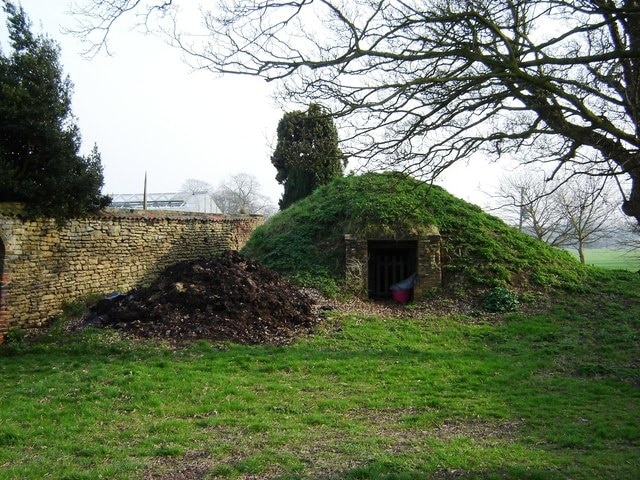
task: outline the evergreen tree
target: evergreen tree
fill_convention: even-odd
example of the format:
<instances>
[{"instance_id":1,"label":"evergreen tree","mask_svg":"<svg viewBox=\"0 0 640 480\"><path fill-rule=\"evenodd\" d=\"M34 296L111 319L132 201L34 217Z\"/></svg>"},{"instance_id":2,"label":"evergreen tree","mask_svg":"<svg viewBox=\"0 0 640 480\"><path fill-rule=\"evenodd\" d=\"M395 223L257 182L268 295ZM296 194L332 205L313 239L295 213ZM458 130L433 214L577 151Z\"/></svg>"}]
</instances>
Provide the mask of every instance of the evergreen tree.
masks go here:
<instances>
[{"instance_id":1,"label":"evergreen tree","mask_svg":"<svg viewBox=\"0 0 640 480\"><path fill-rule=\"evenodd\" d=\"M79 156L80 136L71 111L72 83L68 77L64 77L59 60L59 48L54 41L44 36L36 36L31 32L29 20L23 9L6 0L4 5L12 53L6 56L0 50L0 201L23 202L30 215L45 215L63 219L98 210L109 203L109 198L99 194L103 183L101 160L96 146L88 157Z\"/></svg>"},{"instance_id":2,"label":"evergreen tree","mask_svg":"<svg viewBox=\"0 0 640 480\"><path fill-rule=\"evenodd\" d=\"M344 156L338 146L338 136L336 128L331 117L320 105L312 103L306 112L298 111L288 112L284 114L278 125L277 134L278 138L276 148L271 158L271 162L277 169L276 179L279 183L284 185L284 192L278 206L283 210L296 201L309 195L316 187L328 183L335 178L342 176L344 164Z\"/></svg>"}]
</instances>

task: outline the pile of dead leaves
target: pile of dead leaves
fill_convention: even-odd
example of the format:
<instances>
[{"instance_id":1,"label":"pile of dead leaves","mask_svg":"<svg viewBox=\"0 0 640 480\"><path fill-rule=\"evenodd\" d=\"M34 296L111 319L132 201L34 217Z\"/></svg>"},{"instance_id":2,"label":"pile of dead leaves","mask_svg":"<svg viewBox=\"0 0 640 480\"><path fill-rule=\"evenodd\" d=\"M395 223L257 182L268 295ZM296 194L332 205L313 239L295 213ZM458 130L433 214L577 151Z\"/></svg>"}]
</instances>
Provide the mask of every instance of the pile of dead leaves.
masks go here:
<instances>
[{"instance_id":1,"label":"pile of dead leaves","mask_svg":"<svg viewBox=\"0 0 640 480\"><path fill-rule=\"evenodd\" d=\"M314 299L297 287L283 279L278 273L235 251L228 251L215 259L181 262L166 268L150 286L123 294L112 295L98 302L85 320L85 325L119 329L146 338L161 338L178 341L204 339L250 344L279 344L288 343L296 337L311 332L320 319L319 310Z\"/></svg>"}]
</instances>

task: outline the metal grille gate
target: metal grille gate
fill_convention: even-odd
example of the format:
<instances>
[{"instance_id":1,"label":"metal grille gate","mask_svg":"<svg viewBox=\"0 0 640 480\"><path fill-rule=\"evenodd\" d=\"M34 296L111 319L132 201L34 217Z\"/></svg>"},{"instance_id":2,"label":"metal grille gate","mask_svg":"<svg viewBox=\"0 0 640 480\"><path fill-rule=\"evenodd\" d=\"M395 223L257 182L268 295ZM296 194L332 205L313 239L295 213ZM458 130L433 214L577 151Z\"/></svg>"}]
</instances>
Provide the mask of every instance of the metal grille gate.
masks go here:
<instances>
[{"instance_id":1,"label":"metal grille gate","mask_svg":"<svg viewBox=\"0 0 640 480\"><path fill-rule=\"evenodd\" d=\"M405 241L401 242L389 241L368 241L369 264L368 267L369 275L368 282L369 298L390 298L390 292L389 287L395 283L405 279L416 272L416 258L417 242L413 241Z\"/></svg>"}]
</instances>

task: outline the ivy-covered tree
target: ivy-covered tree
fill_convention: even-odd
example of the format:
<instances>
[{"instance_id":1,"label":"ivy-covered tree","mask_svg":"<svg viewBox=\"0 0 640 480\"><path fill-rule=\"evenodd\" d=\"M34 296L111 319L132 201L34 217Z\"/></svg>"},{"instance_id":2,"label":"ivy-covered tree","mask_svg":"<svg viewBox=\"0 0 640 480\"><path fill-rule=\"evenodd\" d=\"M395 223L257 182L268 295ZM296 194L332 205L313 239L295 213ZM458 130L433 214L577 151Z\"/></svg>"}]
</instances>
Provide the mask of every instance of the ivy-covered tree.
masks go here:
<instances>
[{"instance_id":1,"label":"ivy-covered tree","mask_svg":"<svg viewBox=\"0 0 640 480\"><path fill-rule=\"evenodd\" d=\"M28 214L50 216L63 219L98 210L109 203L109 197L100 195L103 179L101 160L97 147L86 157L79 155L80 134L71 111L72 82L64 76L59 60L59 46L46 36L32 34L29 20L23 8L4 0L4 11L7 15L7 23L11 52L7 56L0 50L0 201L22 202Z\"/></svg>"},{"instance_id":2,"label":"ivy-covered tree","mask_svg":"<svg viewBox=\"0 0 640 480\"><path fill-rule=\"evenodd\" d=\"M277 145L270 160L277 170L276 178L279 183L284 185L284 192L278 206L283 210L298 200L307 196L318 186L328 183L333 179L343 175L344 156L338 145L338 134L332 118L320 105L312 103L307 111L294 111L285 113L278 124L277 133Z\"/></svg>"}]
</instances>

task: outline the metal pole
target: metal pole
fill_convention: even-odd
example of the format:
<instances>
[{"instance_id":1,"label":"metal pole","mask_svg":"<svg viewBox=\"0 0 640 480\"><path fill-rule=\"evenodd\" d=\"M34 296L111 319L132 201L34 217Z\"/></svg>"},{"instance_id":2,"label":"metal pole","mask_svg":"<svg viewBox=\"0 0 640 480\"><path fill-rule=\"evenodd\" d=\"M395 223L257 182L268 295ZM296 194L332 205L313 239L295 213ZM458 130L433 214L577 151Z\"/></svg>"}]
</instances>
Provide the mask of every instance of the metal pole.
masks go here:
<instances>
[{"instance_id":1,"label":"metal pole","mask_svg":"<svg viewBox=\"0 0 640 480\"><path fill-rule=\"evenodd\" d=\"M147 208L147 172L145 171L144 181L143 196L143 210L146 210Z\"/></svg>"}]
</instances>

